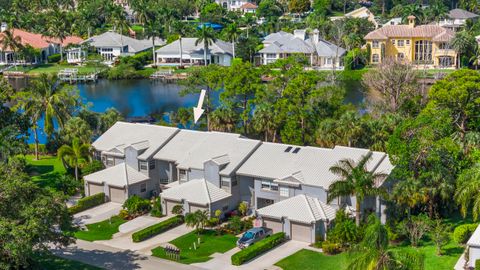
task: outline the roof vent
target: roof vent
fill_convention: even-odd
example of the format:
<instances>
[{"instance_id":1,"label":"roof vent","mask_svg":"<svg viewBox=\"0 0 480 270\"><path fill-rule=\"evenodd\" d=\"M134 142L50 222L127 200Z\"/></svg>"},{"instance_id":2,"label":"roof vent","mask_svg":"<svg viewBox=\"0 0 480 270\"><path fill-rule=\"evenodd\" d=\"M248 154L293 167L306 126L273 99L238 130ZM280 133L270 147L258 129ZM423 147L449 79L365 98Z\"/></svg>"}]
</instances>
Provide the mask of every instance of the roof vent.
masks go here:
<instances>
[{"instance_id":1,"label":"roof vent","mask_svg":"<svg viewBox=\"0 0 480 270\"><path fill-rule=\"evenodd\" d=\"M292 153L294 153L294 154L298 153L301 149L302 148L298 147L294 149Z\"/></svg>"},{"instance_id":2,"label":"roof vent","mask_svg":"<svg viewBox=\"0 0 480 270\"><path fill-rule=\"evenodd\" d=\"M286 150L283 152L288 152L286 153L290 152L293 147L289 146L285 149Z\"/></svg>"}]
</instances>

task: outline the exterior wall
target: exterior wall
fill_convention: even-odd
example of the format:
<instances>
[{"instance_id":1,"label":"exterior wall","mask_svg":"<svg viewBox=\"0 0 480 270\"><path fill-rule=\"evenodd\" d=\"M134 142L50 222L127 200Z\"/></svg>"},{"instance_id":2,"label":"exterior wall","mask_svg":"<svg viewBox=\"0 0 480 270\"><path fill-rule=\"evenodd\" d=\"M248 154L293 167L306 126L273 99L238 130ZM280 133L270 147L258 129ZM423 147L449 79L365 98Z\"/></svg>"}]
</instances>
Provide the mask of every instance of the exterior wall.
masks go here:
<instances>
[{"instance_id":1,"label":"exterior wall","mask_svg":"<svg viewBox=\"0 0 480 270\"><path fill-rule=\"evenodd\" d=\"M156 171L158 176L158 180L162 183L167 183L172 182L172 173L170 163L165 161L157 160L156 161L156 167L155 171Z\"/></svg>"},{"instance_id":2,"label":"exterior wall","mask_svg":"<svg viewBox=\"0 0 480 270\"><path fill-rule=\"evenodd\" d=\"M153 192L158 192L154 182L155 181L149 180L129 185L128 191L128 195L129 197L134 195L141 196L139 197L150 199L153 194ZM142 183L146 183L146 190L145 192L141 192L141 187Z\"/></svg>"},{"instance_id":3,"label":"exterior wall","mask_svg":"<svg viewBox=\"0 0 480 270\"><path fill-rule=\"evenodd\" d=\"M225 199L212 203L210 207L211 213L212 217L217 209L222 211L222 217L226 212L234 210L237 206L231 198L226 198L228 199Z\"/></svg>"},{"instance_id":4,"label":"exterior wall","mask_svg":"<svg viewBox=\"0 0 480 270\"><path fill-rule=\"evenodd\" d=\"M204 168L203 175L205 179L206 180L218 187L220 187L220 174L219 176L220 167L215 163L211 161L208 161L204 163Z\"/></svg>"},{"instance_id":5,"label":"exterior wall","mask_svg":"<svg viewBox=\"0 0 480 270\"><path fill-rule=\"evenodd\" d=\"M188 172L187 179L188 181L196 179L204 179L204 172L203 170L191 169L190 171L186 171Z\"/></svg>"},{"instance_id":6,"label":"exterior wall","mask_svg":"<svg viewBox=\"0 0 480 270\"><path fill-rule=\"evenodd\" d=\"M475 267L475 261L480 259L480 247L469 247L469 255L468 266L473 267Z\"/></svg>"},{"instance_id":7,"label":"exterior wall","mask_svg":"<svg viewBox=\"0 0 480 270\"><path fill-rule=\"evenodd\" d=\"M255 191L254 180L252 177L242 176L237 175L236 178L237 178L238 186L239 200L242 201L247 201L254 210L255 208Z\"/></svg>"},{"instance_id":8,"label":"exterior wall","mask_svg":"<svg viewBox=\"0 0 480 270\"><path fill-rule=\"evenodd\" d=\"M133 168L138 171L139 170L138 157L138 151L132 147L129 147L125 148L125 161L127 165Z\"/></svg>"}]
</instances>

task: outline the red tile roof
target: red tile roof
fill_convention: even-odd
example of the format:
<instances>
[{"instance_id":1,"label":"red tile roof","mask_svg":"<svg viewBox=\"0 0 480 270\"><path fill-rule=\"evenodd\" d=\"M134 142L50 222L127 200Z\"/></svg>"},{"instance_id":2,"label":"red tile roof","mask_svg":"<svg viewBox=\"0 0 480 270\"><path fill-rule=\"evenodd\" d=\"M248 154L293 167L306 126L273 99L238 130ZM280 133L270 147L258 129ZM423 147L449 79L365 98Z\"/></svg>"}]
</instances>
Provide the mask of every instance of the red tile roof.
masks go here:
<instances>
[{"instance_id":1,"label":"red tile roof","mask_svg":"<svg viewBox=\"0 0 480 270\"><path fill-rule=\"evenodd\" d=\"M50 43L55 43L59 45L60 41L56 39L47 37L40 34L32 33L19 29L13 29L13 35L21 38L21 44L25 46L28 45L32 46L34 48L40 49L48 47ZM83 39L79 37L75 36L68 36L63 42L63 46L70 44L77 44L83 41ZM0 33L0 42L2 39L4 33Z\"/></svg>"},{"instance_id":2,"label":"red tile roof","mask_svg":"<svg viewBox=\"0 0 480 270\"><path fill-rule=\"evenodd\" d=\"M257 5L253 4L255 3L248 2L244 4L239 8L242 9L256 9L258 8Z\"/></svg>"},{"instance_id":3,"label":"red tile roof","mask_svg":"<svg viewBox=\"0 0 480 270\"><path fill-rule=\"evenodd\" d=\"M422 25L413 27L408 25L388 25L368 33L365 37L366 40L378 39L397 38L432 38L433 41L448 41L454 37L454 32L450 30L437 25Z\"/></svg>"}]
</instances>

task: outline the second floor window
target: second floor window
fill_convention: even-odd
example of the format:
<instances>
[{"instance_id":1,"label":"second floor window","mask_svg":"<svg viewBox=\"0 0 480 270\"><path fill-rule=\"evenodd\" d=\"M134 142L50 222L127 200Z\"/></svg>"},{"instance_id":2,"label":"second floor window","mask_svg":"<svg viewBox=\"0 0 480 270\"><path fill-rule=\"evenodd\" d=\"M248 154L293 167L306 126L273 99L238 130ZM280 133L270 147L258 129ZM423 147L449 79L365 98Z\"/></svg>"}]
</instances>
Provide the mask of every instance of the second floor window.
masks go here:
<instances>
[{"instance_id":1,"label":"second floor window","mask_svg":"<svg viewBox=\"0 0 480 270\"><path fill-rule=\"evenodd\" d=\"M149 170L151 170L155 169L155 160L150 160L149 163Z\"/></svg>"},{"instance_id":2,"label":"second floor window","mask_svg":"<svg viewBox=\"0 0 480 270\"><path fill-rule=\"evenodd\" d=\"M397 46L399 47L403 47L404 45L404 40L397 40Z\"/></svg>"},{"instance_id":3,"label":"second floor window","mask_svg":"<svg viewBox=\"0 0 480 270\"><path fill-rule=\"evenodd\" d=\"M272 182L274 181L262 180L261 183L261 188L266 190L277 191L278 191L278 184L274 183Z\"/></svg>"},{"instance_id":4,"label":"second floor window","mask_svg":"<svg viewBox=\"0 0 480 270\"><path fill-rule=\"evenodd\" d=\"M182 182L186 181L187 179L187 175L186 170L180 169L179 172L179 181Z\"/></svg>"},{"instance_id":5,"label":"second floor window","mask_svg":"<svg viewBox=\"0 0 480 270\"><path fill-rule=\"evenodd\" d=\"M115 162L114 163L114 158L112 157L107 156L106 159L106 165L109 166L113 166Z\"/></svg>"},{"instance_id":6,"label":"second floor window","mask_svg":"<svg viewBox=\"0 0 480 270\"><path fill-rule=\"evenodd\" d=\"M139 161L139 165L140 171L148 171L148 162L144 161Z\"/></svg>"},{"instance_id":7,"label":"second floor window","mask_svg":"<svg viewBox=\"0 0 480 270\"><path fill-rule=\"evenodd\" d=\"M372 48L378 48L379 46L379 41L377 40L373 40L372 43Z\"/></svg>"},{"instance_id":8,"label":"second floor window","mask_svg":"<svg viewBox=\"0 0 480 270\"><path fill-rule=\"evenodd\" d=\"M290 188L281 186L279 189L280 196L285 197L289 197L289 189Z\"/></svg>"},{"instance_id":9,"label":"second floor window","mask_svg":"<svg viewBox=\"0 0 480 270\"><path fill-rule=\"evenodd\" d=\"M439 44L439 49L444 50L446 50L451 49L450 44L445 42L443 42Z\"/></svg>"}]
</instances>

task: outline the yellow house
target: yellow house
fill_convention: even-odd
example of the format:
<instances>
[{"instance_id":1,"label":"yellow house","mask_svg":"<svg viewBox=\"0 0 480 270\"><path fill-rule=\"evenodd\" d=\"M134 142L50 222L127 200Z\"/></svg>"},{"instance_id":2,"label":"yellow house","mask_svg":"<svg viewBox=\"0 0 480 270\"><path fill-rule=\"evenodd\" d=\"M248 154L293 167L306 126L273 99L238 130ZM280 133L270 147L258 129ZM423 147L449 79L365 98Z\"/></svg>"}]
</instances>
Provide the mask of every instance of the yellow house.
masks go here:
<instances>
[{"instance_id":1,"label":"yellow house","mask_svg":"<svg viewBox=\"0 0 480 270\"><path fill-rule=\"evenodd\" d=\"M457 64L457 52L450 47L450 43L455 34L454 32L450 30L437 25L425 25L415 26L415 16L408 16L409 25L388 25L368 33L365 37L367 44L371 47L370 63L375 64L381 63L385 58L390 58L407 61L419 67L432 68L456 68Z\"/></svg>"}]
</instances>

